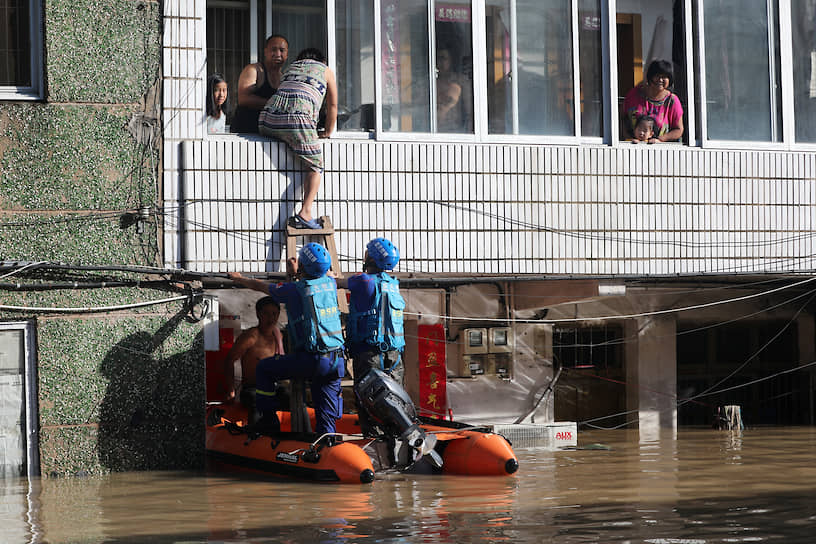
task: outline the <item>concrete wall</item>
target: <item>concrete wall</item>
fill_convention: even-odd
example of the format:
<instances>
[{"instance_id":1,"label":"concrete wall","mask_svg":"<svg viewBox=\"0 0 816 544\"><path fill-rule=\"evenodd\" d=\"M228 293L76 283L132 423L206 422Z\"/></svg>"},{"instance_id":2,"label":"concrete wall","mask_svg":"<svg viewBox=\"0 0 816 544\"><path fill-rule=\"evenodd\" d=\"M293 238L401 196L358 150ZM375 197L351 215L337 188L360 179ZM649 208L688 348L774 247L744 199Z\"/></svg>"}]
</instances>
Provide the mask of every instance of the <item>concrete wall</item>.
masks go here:
<instances>
[{"instance_id":1,"label":"concrete wall","mask_svg":"<svg viewBox=\"0 0 816 544\"><path fill-rule=\"evenodd\" d=\"M140 234L122 215L144 205L159 210L159 113L155 98L159 83L161 16L158 2L141 0L47 0L43 8L45 101L25 103L0 102L0 258L7 260L52 261L78 265L158 265L161 260L154 212ZM126 312L73 314L27 310L0 312L2 320L33 320L36 325L38 380L35 386L39 398L41 471L45 475L202 466L203 422L203 358L198 325L185 322L186 309L179 301ZM3 304L27 307L100 307L168 298L173 294L161 288L105 288L27 292L0 291ZM143 278L127 273L56 272L34 278L21 273L13 281L95 281Z\"/></svg>"}]
</instances>

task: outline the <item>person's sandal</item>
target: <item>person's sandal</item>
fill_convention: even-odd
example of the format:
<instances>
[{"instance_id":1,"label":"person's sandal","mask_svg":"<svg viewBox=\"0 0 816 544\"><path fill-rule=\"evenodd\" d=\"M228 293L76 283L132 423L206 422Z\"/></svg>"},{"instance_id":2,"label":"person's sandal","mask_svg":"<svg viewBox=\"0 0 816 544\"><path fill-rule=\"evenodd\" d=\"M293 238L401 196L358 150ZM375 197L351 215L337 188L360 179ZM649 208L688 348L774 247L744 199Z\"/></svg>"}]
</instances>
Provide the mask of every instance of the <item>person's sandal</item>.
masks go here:
<instances>
[{"instance_id":1,"label":"person's sandal","mask_svg":"<svg viewBox=\"0 0 816 544\"><path fill-rule=\"evenodd\" d=\"M322 229L322 225L316 220L306 220L297 214L290 218L289 222L292 227L299 229L306 229L317 230Z\"/></svg>"}]
</instances>

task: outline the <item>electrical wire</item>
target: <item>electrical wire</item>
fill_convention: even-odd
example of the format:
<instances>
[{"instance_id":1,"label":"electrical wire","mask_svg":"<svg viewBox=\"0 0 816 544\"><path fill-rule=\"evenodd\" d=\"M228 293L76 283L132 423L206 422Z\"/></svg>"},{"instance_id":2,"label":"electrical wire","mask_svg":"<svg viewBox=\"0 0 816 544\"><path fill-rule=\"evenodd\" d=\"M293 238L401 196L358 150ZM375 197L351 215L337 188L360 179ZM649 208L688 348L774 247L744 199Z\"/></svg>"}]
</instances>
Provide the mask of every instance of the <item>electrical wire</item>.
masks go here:
<instances>
[{"instance_id":1,"label":"electrical wire","mask_svg":"<svg viewBox=\"0 0 816 544\"><path fill-rule=\"evenodd\" d=\"M727 376L723 378L713 385L699 394L684 400L683 403L693 401L697 398L707 395L712 390L732 377L740 371L777 339L788 327L792 325L800 314L815 297L816 299L816 293L807 300L783 327L762 346L752 354L740 365Z\"/></svg>"},{"instance_id":2,"label":"electrical wire","mask_svg":"<svg viewBox=\"0 0 816 544\"><path fill-rule=\"evenodd\" d=\"M630 236L622 237L594 234L583 231L564 229L558 229L511 218L507 216L448 201L432 200L428 203L468 212L486 217L515 226L557 234L573 238L596 241L621 242L644 245L664 245L688 248L718 248L722 247L731 248L737 247L758 248L764 248L770 245L774 245L809 239L816 236L816 232L804 233L782 239L757 242L703 242L669 241L663 240L645 240L634 238Z\"/></svg>"},{"instance_id":3,"label":"electrical wire","mask_svg":"<svg viewBox=\"0 0 816 544\"><path fill-rule=\"evenodd\" d=\"M447 201L432 200L430 203L484 216L527 229L543 231L565 236L596 241L615 242L622 242L634 244L676 246L686 248L697 249L736 248L765 249L771 246L777 246L806 240L815 237L816 233L803 233L782 238L762 240L695 242L667 240L641 240L630 236L622 237L588 233L584 231L565 229L557 229L533 223L513 219L504 215L494 214L472 207ZM177 207L206 202L231 203L246 203L245 199L194 199L185 202ZM805 260L816 260L816 254L773 260L772 264L791 262L796 263ZM751 270L750 265L740 265L726 268L716 269L719 273L741 269ZM206 227L220 233L225 230L205 223L195 222L197 226ZM255 200L259 202L276 202L269 200ZM165 213L171 208L164 208L161 212ZM417 203L428 203L425 201L417 201Z\"/></svg>"},{"instance_id":4,"label":"electrical wire","mask_svg":"<svg viewBox=\"0 0 816 544\"><path fill-rule=\"evenodd\" d=\"M708 308L716 306L738 302L768 295L773 293L807 284L816 280L816 276L791 284L757 293L740 296L725 300L721 300L705 303L674 308L629 314L598 316L590 316L578 318L543 319L521 319L515 318L511 321L518 323L536 323L549 324L582 322L603 321L613 319L628 319L668 314ZM473 316L447 316L439 314L407 312L403 314L421 317L431 317L439 319L480 322L488 322L503 321L507 319L485 318Z\"/></svg>"},{"instance_id":5,"label":"electrical wire","mask_svg":"<svg viewBox=\"0 0 816 544\"><path fill-rule=\"evenodd\" d=\"M1 275L0 279L6 278L17 274L29 268L34 267L41 265L45 263L45 261L41 261L35 262L28 263L21 267L8 273Z\"/></svg>"},{"instance_id":6,"label":"electrical wire","mask_svg":"<svg viewBox=\"0 0 816 544\"><path fill-rule=\"evenodd\" d=\"M775 304L744 315L691 329L681 330L671 334L661 335L655 335L650 338L657 340L664 338L673 338L708 330L723 326L763 314L791 303L801 298L816 294L816 289L797 295L791 298ZM590 344L559 344L559 347L604 347L620 345L625 345L637 341L638 337L636 334L628 337Z\"/></svg>"},{"instance_id":7,"label":"electrical wire","mask_svg":"<svg viewBox=\"0 0 816 544\"><path fill-rule=\"evenodd\" d=\"M86 313L107 312L131 309L148 306L163 304L181 300L191 299L189 295L185 295L162 299L122 305L93 307L28 307L0 304L0 310L22 311L33 312L49 312L60 313L64 312L73 313Z\"/></svg>"}]
</instances>

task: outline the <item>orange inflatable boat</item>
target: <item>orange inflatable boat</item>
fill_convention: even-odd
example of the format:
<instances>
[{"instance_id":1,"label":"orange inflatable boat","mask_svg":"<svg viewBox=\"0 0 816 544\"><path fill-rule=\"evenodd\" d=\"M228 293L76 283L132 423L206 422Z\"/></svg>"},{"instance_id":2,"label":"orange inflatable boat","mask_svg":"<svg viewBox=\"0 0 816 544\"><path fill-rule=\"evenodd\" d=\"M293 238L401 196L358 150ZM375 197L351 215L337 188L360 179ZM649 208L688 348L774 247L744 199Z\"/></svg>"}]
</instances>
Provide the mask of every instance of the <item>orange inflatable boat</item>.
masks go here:
<instances>
[{"instance_id":1,"label":"orange inflatable boat","mask_svg":"<svg viewBox=\"0 0 816 544\"><path fill-rule=\"evenodd\" d=\"M505 438L484 428L471 427L459 423L419 418L419 425L434 453L416 460L410 467L396 464L393 457L382 454L390 447L387 440L361 437L358 415L346 414L337 423L337 436L320 436L310 433L292 433L290 412L278 412L282 431L268 436L246 431L247 413L239 403L209 406L207 415L206 438L206 452L210 460L231 468L307 480L344 483L369 483L375 479L375 471L410 469L464 475L505 476L518 471L518 462L510 444ZM315 423L313 410L309 409L312 427ZM423 462L425 457L435 457L435 462Z\"/></svg>"},{"instance_id":2,"label":"orange inflatable boat","mask_svg":"<svg viewBox=\"0 0 816 544\"><path fill-rule=\"evenodd\" d=\"M344 441L336 436L321 436L311 433L291 433L289 413L278 412L281 423L281 432L270 435L247 432L247 412L240 404L224 404L219 406L209 406L207 414L206 437L206 452L209 462L236 469L313 481L365 484L373 481L375 474L371 459L357 444Z\"/></svg>"}]
</instances>

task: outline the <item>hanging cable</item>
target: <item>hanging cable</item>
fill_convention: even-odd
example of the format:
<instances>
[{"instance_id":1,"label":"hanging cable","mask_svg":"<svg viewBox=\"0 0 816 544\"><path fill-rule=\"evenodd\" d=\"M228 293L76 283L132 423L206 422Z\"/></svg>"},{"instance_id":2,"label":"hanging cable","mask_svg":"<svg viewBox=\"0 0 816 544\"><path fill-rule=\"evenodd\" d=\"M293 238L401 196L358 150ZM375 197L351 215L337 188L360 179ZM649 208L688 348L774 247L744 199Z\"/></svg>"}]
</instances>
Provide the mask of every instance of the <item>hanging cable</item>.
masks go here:
<instances>
[{"instance_id":1,"label":"hanging cable","mask_svg":"<svg viewBox=\"0 0 816 544\"><path fill-rule=\"evenodd\" d=\"M23 311L31 312L80 313L91 313L117 311L167 303L182 300L187 300L191 297L187 295L129 304L112 306L90 307L28 307L0 304L0 310Z\"/></svg>"},{"instance_id":2,"label":"hanging cable","mask_svg":"<svg viewBox=\"0 0 816 544\"><path fill-rule=\"evenodd\" d=\"M682 312L707 308L756 298L816 281L816 276L788 285L766 291L723 300L682 307L631 314L598 316L575 318L547 319L515 319L516 322L525 323L544 323L549 324L583 322L602 321L612 319L628 319ZM403 312L407 315L433 317L439 319L443 318L455 320L490 322L496 321L496 318L481 318L473 316L445 316L437 314L408 312Z\"/></svg>"}]
</instances>

